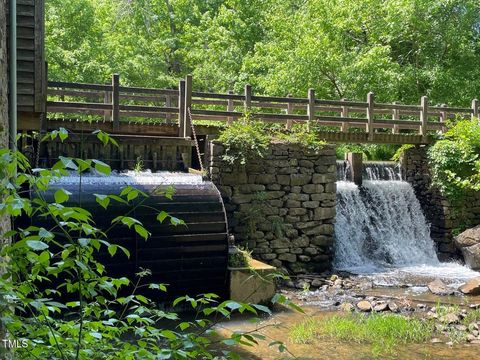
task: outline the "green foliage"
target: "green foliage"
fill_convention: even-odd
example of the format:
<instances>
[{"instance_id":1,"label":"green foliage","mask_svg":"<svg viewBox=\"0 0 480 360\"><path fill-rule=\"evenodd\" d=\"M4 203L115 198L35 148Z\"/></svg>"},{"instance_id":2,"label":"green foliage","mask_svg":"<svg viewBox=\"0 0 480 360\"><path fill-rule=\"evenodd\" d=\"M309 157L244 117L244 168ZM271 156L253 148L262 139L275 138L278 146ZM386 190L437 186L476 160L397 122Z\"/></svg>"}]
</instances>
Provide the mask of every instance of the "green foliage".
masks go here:
<instances>
[{"instance_id":1,"label":"green foliage","mask_svg":"<svg viewBox=\"0 0 480 360\"><path fill-rule=\"evenodd\" d=\"M420 96L428 95L431 102L466 106L477 94L476 82L480 75L478 16L480 5L477 0L367 0L291 0L287 1L267 0L141 0L137 1L117 0L48 0L46 4L46 45L50 80L100 82L109 81L113 72L121 73L122 83L150 87L176 86L179 78L192 72L197 90L225 91L231 89L241 92L245 83L251 83L258 94L306 96L308 88L313 87L318 98L345 98L363 100L369 91L374 91L381 102L398 100L407 103L418 103Z\"/></svg>"},{"instance_id":2,"label":"green foliage","mask_svg":"<svg viewBox=\"0 0 480 360\"><path fill-rule=\"evenodd\" d=\"M273 138L292 144L298 144L313 151L318 151L326 145L325 141L320 139L317 133L315 128L313 128L308 131L306 125L298 125L300 126L295 126L289 131L278 131L273 134Z\"/></svg>"},{"instance_id":3,"label":"green foliage","mask_svg":"<svg viewBox=\"0 0 480 360\"><path fill-rule=\"evenodd\" d=\"M158 292L158 300L167 289L166 284L150 284L145 280L150 270L141 270L134 279L110 277L97 255L99 251L115 256L131 257L128 250L110 240L108 236L112 228L119 226L129 227L146 240L150 234L141 222L127 214L115 218L108 229L96 228L93 213L68 202L70 193L58 187L51 202L46 200L45 193L56 180L72 171L80 173L94 170L109 174L111 168L99 160L62 157L51 169L31 168L26 158L19 152L0 148L0 216L31 218L31 224L25 228L18 227L8 233L0 234L4 238L12 238L12 244L2 244L0 255L3 260L0 287L1 328L6 329L11 339L25 339L28 346L12 349L15 359L199 359L239 359L231 350L218 350L220 342L229 346L240 344L254 346L261 339L254 333L235 332L224 338L216 337L215 326L220 319L228 319L234 313L251 313L254 317L269 311L267 307L220 300L216 294L204 294L194 297L185 296L174 300L173 307L181 305L190 307L195 314L191 321L183 320L176 311L167 311L150 299L143 295L141 289L148 288ZM147 195L140 190L128 186L119 190L118 194L95 194L96 200L107 211L112 203L131 204L134 210L141 207ZM162 222L168 219L175 226L183 222L158 209L157 220ZM173 191L169 188L157 190L171 199ZM288 299L276 297L271 301L290 305ZM24 196L24 188L29 188L35 196L31 199ZM48 219L41 224L51 223L47 229L35 222L38 218ZM62 130L48 135L48 137L64 136ZM286 349L282 343L275 343L282 352Z\"/></svg>"},{"instance_id":4,"label":"green foliage","mask_svg":"<svg viewBox=\"0 0 480 360\"><path fill-rule=\"evenodd\" d=\"M399 344L418 343L428 340L432 335L434 331L433 323L414 318L408 318L404 316L393 314L375 314L368 315L355 313L347 316L335 316L325 319L321 319L309 318L298 324L293 327L290 333L291 340L297 343L304 344L313 342L316 338L321 337L338 339L344 341L351 341L361 343L372 344L372 351L375 356L383 356L390 353L394 353L395 349Z\"/></svg>"},{"instance_id":5,"label":"green foliage","mask_svg":"<svg viewBox=\"0 0 480 360\"><path fill-rule=\"evenodd\" d=\"M364 160L389 160L393 158L398 148L398 145L378 144L338 144L336 148L336 153L337 159L344 159L346 153L353 152L358 153L362 153Z\"/></svg>"},{"instance_id":6,"label":"green foliage","mask_svg":"<svg viewBox=\"0 0 480 360\"><path fill-rule=\"evenodd\" d=\"M246 116L233 123L222 132L218 140L225 146L225 152L223 156L223 160L230 164L238 164L245 165L247 160L248 159L254 157L263 157L268 147L270 139L266 133L266 127L264 123L251 120L247 114Z\"/></svg>"},{"instance_id":7,"label":"green foliage","mask_svg":"<svg viewBox=\"0 0 480 360\"><path fill-rule=\"evenodd\" d=\"M391 160L398 162L401 158L402 157L404 152L409 149L414 147L414 145L410 144L404 144L397 149L395 153L391 158Z\"/></svg>"},{"instance_id":8,"label":"green foliage","mask_svg":"<svg viewBox=\"0 0 480 360\"><path fill-rule=\"evenodd\" d=\"M234 247L229 254L229 258L228 263L230 267L235 268L239 268L248 267L250 266L250 262L252 258L251 251L238 247Z\"/></svg>"},{"instance_id":9,"label":"green foliage","mask_svg":"<svg viewBox=\"0 0 480 360\"><path fill-rule=\"evenodd\" d=\"M476 190L480 190L480 125L478 119L460 120L454 123L444 136L444 139L436 142L428 151L429 161L431 165L433 185L437 186L441 191L444 194L454 202L462 199L469 191Z\"/></svg>"}]
</instances>

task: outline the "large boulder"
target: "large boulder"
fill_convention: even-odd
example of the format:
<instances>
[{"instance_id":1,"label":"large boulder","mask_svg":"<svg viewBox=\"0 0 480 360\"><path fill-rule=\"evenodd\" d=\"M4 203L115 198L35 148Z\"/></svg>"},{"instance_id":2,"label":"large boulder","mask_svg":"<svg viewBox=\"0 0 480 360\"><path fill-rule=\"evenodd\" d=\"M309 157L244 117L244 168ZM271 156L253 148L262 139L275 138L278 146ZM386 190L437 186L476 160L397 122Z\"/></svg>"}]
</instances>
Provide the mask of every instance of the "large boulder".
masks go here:
<instances>
[{"instance_id":1,"label":"large boulder","mask_svg":"<svg viewBox=\"0 0 480 360\"><path fill-rule=\"evenodd\" d=\"M455 238L455 244L461 251L465 261L466 265L475 270L480 270L480 225L476 226L476 227L468 229L460 234Z\"/></svg>"},{"instance_id":2,"label":"large boulder","mask_svg":"<svg viewBox=\"0 0 480 360\"><path fill-rule=\"evenodd\" d=\"M460 286L459 290L464 294L469 295L480 295L480 277L476 277L476 278L471 279L461 286Z\"/></svg>"}]
</instances>

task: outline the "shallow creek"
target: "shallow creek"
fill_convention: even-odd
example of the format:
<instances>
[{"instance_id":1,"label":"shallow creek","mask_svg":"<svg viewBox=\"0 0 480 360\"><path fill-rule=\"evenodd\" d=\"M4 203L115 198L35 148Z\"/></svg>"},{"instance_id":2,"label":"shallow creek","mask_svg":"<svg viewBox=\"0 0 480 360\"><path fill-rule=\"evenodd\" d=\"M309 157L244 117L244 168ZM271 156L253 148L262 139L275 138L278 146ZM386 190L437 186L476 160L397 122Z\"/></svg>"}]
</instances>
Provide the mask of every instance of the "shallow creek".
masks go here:
<instances>
[{"instance_id":1,"label":"shallow creek","mask_svg":"<svg viewBox=\"0 0 480 360\"><path fill-rule=\"evenodd\" d=\"M268 338L254 348L242 347L240 353L242 359L260 359L265 360L286 358L294 356L303 359L334 359L349 360L374 359L371 346L349 342L343 342L330 339L318 339L310 344L295 344L289 340L289 332L293 325L305 319L305 315L288 310L276 313L255 326L243 319L220 324L219 329L221 333L227 336L232 331L251 331L257 328L263 328L257 332L264 335ZM480 345L468 344L455 345L451 347L441 343L437 344L426 343L428 344L414 344L398 347L394 355L387 358L411 360L416 359L448 359L469 360L478 359L480 355ZM326 311L319 311L316 307L304 307L308 316L313 316L320 319L332 316L338 312ZM269 342L274 340L283 341L291 353L279 353L276 348L267 346ZM385 358L384 354L376 358Z\"/></svg>"},{"instance_id":2,"label":"shallow creek","mask_svg":"<svg viewBox=\"0 0 480 360\"><path fill-rule=\"evenodd\" d=\"M433 343L429 342L418 344L401 345L395 348L394 354L374 356L371 345L319 337L308 344L296 344L289 337L292 327L309 317L313 317L320 320L344 313L336 307L322 306L320 302L315 301L315 292L309 292L288 290L284 292L302 306L306 314L302 314L288 309L278 309L270 316L263 319L260 323L253 324L246 318L241 317L218 325L218 330L221 335L227 336L235 331L253 331L257 329L257 333L266 336L266 341L261 341L257 347L244 346L238 349L242 359L286 359L290 358L307 359L337 359L341 360L382 359L403 359L407 360L420 359L440 359L471 360L480 358L480 345L465 343L449 345L444 341L440 343ZM362 296L409 303L413 307L423 304L435 305L441 304L453 304L467 307L474 303L480 303L480 297L439 296L407 287L400 288L396 287L382 288L377 288L366 289ZM269 347L268 344L273 341L283 341L289 352L279 353L276 347ZM361 298L358 293L355 297Z\"/></svg>"}]
</instances>

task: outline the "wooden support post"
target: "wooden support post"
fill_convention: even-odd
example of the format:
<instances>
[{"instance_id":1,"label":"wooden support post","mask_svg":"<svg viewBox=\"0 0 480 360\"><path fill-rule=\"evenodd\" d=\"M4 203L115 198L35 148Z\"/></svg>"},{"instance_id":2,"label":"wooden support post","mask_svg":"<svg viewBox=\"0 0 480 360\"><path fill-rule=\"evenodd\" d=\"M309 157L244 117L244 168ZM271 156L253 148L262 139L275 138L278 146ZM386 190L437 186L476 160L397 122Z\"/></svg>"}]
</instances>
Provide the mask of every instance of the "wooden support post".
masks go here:
<instances>
[{"instance_id":1,"label":"wooden support post","mask_svg":"<svg viewBox=\"0 0 480 360\"><path fill-rule=\"evenodd\" d=\"M315 90L311 87L308 91L308 105L307 112L308 118L307 127L307 131L310 131L311 124L315 119Z\"/></svg>"},{"instance_id":2,"label":"wooden support post","mask_svg":"<svg viewBox=\"0 0 480 360\"><path fill-rule=\"evenodd\" d=\"M346 106L342 106L341 115L342 118L348 118L349 114L349 108ZM350 125L346 122L342 122L341 127L341 131L344 132L348 132L349 126ZM345 101L347 100L346 98L342 98L341 101Z\"/></svg>"},{"instance_id":3,"label":"wooden support post","mask_svg":"<svg viewBox=\"0 0 480 360\"><path fill-rule=\"evenodd\" d=\"M394 108L392 112L392 120L400 120L400 110L396 108ZM392 132L394 134L398 134L399 132L399 125L395 124L394 125ZM400 103L396 101L392 103L395 105L397 105Z\"/></svg>"},{"instance_id":4,"label":"wooden support post","mask_svg":"<svg viewBox=\"0 0 480 360\"><path fill-rule=\"evenodd\" d=\"M165 107L171 107L172 105L172 100L171 95L167 95L169 94L165 95ZM166 113L166 122L167 124L171 124L171 113Z\"/></svg>"},{"instance_id":5,"label":"wooden support post","mask_svg":"<svg viewBox=\"0 0 480 360\"><path fill-rule=\"evenodd\" d=\"M104 96L104 103L107 104L112 104L112 92L110 91L105 91ZM112 111L110 110L105 110L104 113L104 122L111 122L112 120Z\"/></svg>"},{"instance_id":6,"label":"wooden support post","mask_svg":"<svg viewBox=\"0 0 480 360\"><path fill-rule=\"evenodd\" d=\"M252 89L251 85L247 84L246 83L244 90L244 94L245 98L244 103L244 110L245 114L249 114L251 110L251 105Z\"/></svg>"},{"instance_id":7,"label":"wooden support post","mask_svg":"<svg viewBox=\"0 0 480 360\"><path fill-rule=\"evenodd\" d=\"M375 95L373 92L369 92L367 96L367 123L366 130L369 142L374 140L374 125L373 127L374 119L374 107Z\"/></svg>"},{"instance_id":8,"label":"wooden support post","mask_svg":"<svg viewBox=\"0 0 480 360\"><path fill-rule=\"evenodd\" d=\"M362 185L363 177L363 154L361 153L347 153L346 155L346 159L350 164L350 168L351 172L352 180L357 186L361 186Z\"/></svg>"},{"instance_id":9,"label":"wooden support post","mask_svg":"<svg viewBox=\"0 0 480 360\"><path fill-rule=\"evenodd\" d=\"M112 112L113 130L118 132L119 128L120 113L119 108L119 74L113 74L112 77Z\"/></svg>"},{"instance_id":10,"label":"wooden support post","mask_svg":"<svg viewBox=\"0 0 480 360\"><path fill-rule=\"evenodd\" d=\"M191 136L192 131L191 126L191 118L189 113L191 112L192 100L192 77L191 75L187 75L185 81L185 119L184 117L185 126L183 136L184 137L186 138Z\"/></svg>"},{"instance_id":11,"label":"wooden support post","mask_svg":"<svg viewBox=\"0 0 480 360\"><path fill-rule=\"evenodd\" d=\"M178 104L179 108L178 117L178 122L179 130L178 134L179 138L184 136L185 128L185 80L180 80L179 85L179 91Z\"/></svg>"},{"instance_id":12,"label":"wooden support post","mask_svg":"<svg viewBox=\"0 0 480 360\"><path fill-rule=\"evenodd\" d=\"M289 102L288 101L286 112L287 110L287 115L289 115L293 114L293 104ZM286 126L286 130L291 130L291 129L293 125L293 120L289 119L287 119ZM292 94L288 94L287 97L288 98L292 98Z\"/></svg>"},{"instance_id":13,"label":"wooden support post","mask_svg":"<svg viewBox=\"0 0 480 360\"><path fill-rule=\"evenodd\" d=\"M422 96L421 101L421 106L420 119L421 123L420 130L420 134L424 137L428 136L427 135L428 115L428 97L426 96Z\"/></svg>"},{"instance_id":14,"label":"wooden support post","mask_svg":"<svg viewBox=\"0 0 480 360\"><path fill-rule=\"evenodd\" d=\"M472 99L472 119L475 118L479 119L479 101L478 99L474 99L473 101Z\"/></svg>"},{"instance_id":15,"label":"wooden support post","mask_svg":"<svg viewBox=\"0 0 480 360\"><path fill-rule=\"evenodd\" d=\"M441 123L443 123L441 132L445 132L446 130L446 126L444 124L446 123L447 119L447 113L444 111L442 111L441 110L439 119ZM445 107L448 105L444 104L441 104L441 107Z\"/></svg>"},{"instance_id":16,"label":"wooden support post","mask_svg":"<svg viewBox=\"0 0 480 360\"><path fill-rule=\"evenodd\" d=\"M227 104L227 111L232 112L234 111L234 100L229 98ZM228 126L232 125L233 121L234 118L230 116L227 119L227 126ZM234 94L233 90L229 90L228 93L229 95L233 95Z\"/></svg>"}]
</instances>

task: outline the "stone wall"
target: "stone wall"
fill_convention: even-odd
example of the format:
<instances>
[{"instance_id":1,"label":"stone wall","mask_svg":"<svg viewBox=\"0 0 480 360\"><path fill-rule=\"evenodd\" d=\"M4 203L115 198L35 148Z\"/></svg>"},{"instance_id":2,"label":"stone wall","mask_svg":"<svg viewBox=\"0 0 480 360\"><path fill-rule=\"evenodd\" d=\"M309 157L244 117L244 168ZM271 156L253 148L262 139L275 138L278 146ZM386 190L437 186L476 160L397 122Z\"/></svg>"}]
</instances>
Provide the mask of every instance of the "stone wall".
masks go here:
<instances>
[{"instance_id":1,"label":"stone wall","mask_svg":"<svg viewBox=\"0 0 480 360\"><path fill-rule=\"evenodd\" d=\"M454 206L435 188L431 186L431 176L428 162L427 153L428 147L424 146L407 149L404 153L402 161L403 173L407 182L411 183L419 200L427 220L431 225L431 236L436 242L440 260L445 260L458 257L460 253L456 249L453 242L454 230L463 225L472 226L480 224L480 192L472 193L464 203L456 206Z\"/></svg>"},{"instance_id":2,"label":"stone wall","mask_svg":"<svg viewBox=\"0 0 480 360\"><path fill-rule=\"evenodd\" d=\"M208 163L212 180L218 187L224 199L231 233L235 236L236 243L251 249L254 257L278 267L283 267L295 273L308 272L319 272L330 267L333 254L333 239L336 191L336 163L334 147L329 145L316 152L294 144L272 143L264 157L251 160L244 166L231 166L222 160L224 149L220 142L211 142L209 146Z\"/></svg>"}]
</instances>

